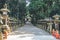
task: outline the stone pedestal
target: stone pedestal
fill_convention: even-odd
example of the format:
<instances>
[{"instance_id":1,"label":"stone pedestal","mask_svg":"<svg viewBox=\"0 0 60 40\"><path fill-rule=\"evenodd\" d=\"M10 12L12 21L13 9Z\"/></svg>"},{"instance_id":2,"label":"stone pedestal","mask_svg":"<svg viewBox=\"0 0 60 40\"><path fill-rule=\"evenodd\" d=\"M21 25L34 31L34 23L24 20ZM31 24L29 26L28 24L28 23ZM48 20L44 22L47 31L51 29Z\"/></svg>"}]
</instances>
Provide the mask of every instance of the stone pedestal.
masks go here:
<instances>
[{"instance_id":1,"label":"stone pedestal","mask_svg":"<svg viewBox=\"0 0 60 40\"><path fill-rule=\"evenodd\" d=\"M50 33L52 30L52 24L54 23L48 23L48 29Z\"/></svg>"},{"instance_id":2,"label":"stone pedestal","mask_svg":"<svg viewBox=\"0 0 60 40\"><path fill-rule=\"evenodd\" d=\"M0 40L3 40L3 35L1 31L0 34Z\"/></svg>"}]
</instances>

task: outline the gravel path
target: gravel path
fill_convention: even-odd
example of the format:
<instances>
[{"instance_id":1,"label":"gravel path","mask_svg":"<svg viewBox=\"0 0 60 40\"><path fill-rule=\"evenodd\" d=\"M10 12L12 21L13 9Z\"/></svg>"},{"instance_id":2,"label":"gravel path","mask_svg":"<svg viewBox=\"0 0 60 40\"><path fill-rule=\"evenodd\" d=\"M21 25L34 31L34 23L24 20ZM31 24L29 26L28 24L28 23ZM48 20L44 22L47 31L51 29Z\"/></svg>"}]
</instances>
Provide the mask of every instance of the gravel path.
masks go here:
<instances>
[{"instance_id":1,"label":"gravel path","mask_svg":"<svg viewBox=\"0 0 60 40\"><path fill-rule=\"evenodd\" d=\"M43 30L32 25L31 23L27 22L26 25L22 26L24 27L19 28L15 31L13 32L9 35L7 40L56 40L55 37L54 37L47 32Z\"/></svg>"}]
</instances>

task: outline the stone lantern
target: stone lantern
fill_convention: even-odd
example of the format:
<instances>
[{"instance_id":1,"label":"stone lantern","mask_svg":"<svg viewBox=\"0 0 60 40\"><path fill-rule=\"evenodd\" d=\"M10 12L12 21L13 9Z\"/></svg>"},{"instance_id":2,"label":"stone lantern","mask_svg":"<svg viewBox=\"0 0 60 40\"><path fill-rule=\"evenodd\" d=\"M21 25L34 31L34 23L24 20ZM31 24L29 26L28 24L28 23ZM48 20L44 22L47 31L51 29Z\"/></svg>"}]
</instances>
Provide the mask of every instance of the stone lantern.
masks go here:
<instances>
[{"instance_id":1,"label":"stone lantern","mask_svg":"<svg viewBox=\"0 0 60 40\"><path fill-rule=\"evenodd\" d=\"M7 3L6 5L5 3L4 8L0 9L1 12L3 12L3 16L2 14L3 20L2 18L3 22L3 26L1 27L5 27L9 30L11 30L7 28L10 28L8 24L8 17L7 13L10 12L7 8Z\"/></svg>"},{"instance_id":2,"label":"stone lantern","mask_svg":"<svg viewBox=\"0 0 60 40\"><path fill-rule=\"evenodd\" d=\"M57 29L59 29L59 25L58 25L60 20L59 19L60 15L57 14L53 16L55 19L54 21L55 25L55 29L59 30Z\"/></svg>"},{"instance_id":3,"label":"stone lantern","mask_svg":"<svg viewBox=\"0 0 60 40\"><path fill-rule=\"evenodd\" d=\"M7 13L10 12L7 8L7 4L6 4L3 6L5 7L0 10L1 11L3 12L3 18L5 21L5 25L7 25L8 16Z\"/></svg>"}]
</instances>

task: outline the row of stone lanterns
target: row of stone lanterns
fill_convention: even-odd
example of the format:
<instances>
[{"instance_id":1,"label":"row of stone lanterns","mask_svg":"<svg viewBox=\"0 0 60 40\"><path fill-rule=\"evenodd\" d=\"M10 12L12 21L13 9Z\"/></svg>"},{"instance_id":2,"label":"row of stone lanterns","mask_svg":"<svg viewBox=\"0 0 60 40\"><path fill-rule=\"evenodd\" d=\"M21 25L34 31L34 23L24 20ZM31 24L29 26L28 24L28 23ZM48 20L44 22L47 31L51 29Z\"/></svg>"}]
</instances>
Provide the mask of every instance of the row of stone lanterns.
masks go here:
<instances>
[{"instance_id":1,"label":"row of stone lanterns","mask_svg":"<svg viewBox=\"0 0 60 40\"><path fill-rule=\"evenodd\" d=\"M53 16L54 20L49 20L50 22L48 24L48 30L51 34L51 32L53 29L53 28L52 25L53 25L52 21L53 21L55 25L54 26L55 28L54 29L58 30L60 29L58 29L60 20L59 19L60 15L57 14Z\"/></svg>"}]
</instances>

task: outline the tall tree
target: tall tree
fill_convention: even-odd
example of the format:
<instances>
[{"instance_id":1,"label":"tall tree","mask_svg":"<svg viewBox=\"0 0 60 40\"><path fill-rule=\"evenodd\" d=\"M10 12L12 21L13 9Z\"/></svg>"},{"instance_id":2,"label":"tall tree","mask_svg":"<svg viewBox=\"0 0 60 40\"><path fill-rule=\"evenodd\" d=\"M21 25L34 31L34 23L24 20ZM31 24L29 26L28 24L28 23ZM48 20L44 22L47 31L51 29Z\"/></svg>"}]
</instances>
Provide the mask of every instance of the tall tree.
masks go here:
<instances>
[{"instance_id":1,"label":"tall tree","mask_svg":"<svg viewBox=\"0 0 60 40\"><path fill-rule=\"evenodd\" d=\"M30 16L32 17L32 21L33 23L35 19L36 21L35 22L38 20L49 17L51 17L56 14L56 13L60 15L60 0L31 0L29 7L29 13L34 16Z\"/></svg>"},{"instance_id":2,"label":"tall tree","mask_svg":"<svg viewBox=\"0 0 60 40\"><path fill-rule=\"evenodd\" d=\"M6 0L0 0L0 9L3 8L4 3L5 5Z\"/></svg>"},{"instance_id":3,"label":"tall tree","mask_svg":"<svg viewBox=\"0 0 60 40\"><path fill-rule=\"evenodd\" d=\"M9 0L11 1L7 1L7 3L9 6L10 11L11 11L9 15L11 15L9 16L17 19L22 20L23 20L26 12L26 1L24 0Z\"/></svg>"},{"instance_id":4,"label":"tall tree","mask_svg":"<svg viewBox=\"0 0 60 40\"><path fill-rule=\"evenodd\" d=\"M31 2L29 6L29 10L31 15L34 15L36 19L41 19L47 17L51 17L57 13L58 15L60 12L60 0L31 0Z\"/></svg>"}]
</instances>

